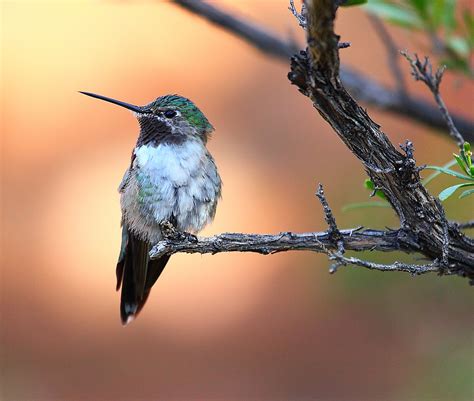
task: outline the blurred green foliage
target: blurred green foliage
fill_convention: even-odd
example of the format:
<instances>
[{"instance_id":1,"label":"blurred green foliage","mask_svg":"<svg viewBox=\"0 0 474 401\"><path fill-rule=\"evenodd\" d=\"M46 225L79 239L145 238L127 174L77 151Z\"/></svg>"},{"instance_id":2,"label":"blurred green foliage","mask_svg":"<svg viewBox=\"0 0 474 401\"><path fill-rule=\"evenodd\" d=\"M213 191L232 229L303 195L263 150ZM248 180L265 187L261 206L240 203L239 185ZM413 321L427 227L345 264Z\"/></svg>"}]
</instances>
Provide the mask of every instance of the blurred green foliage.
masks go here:
<instances>
[{"instance_id":1,"label":"blurred green foliage","mask_svg":"<svg viewBox=\"0 0 474 401\"><path fill-rule=\"evenodd\" d=\"M352 6L360 5L363 4L367 3L367 0L348 0L342 4L343 7Z\"/></svg>"},{"instance_id":2,"label":"blurred green foliage","mask_svg":"<svg viewBox=\"0 0 474 401\"><path fill-rule=\"evenodd\" d=\"M470 62L470 58L474 45L474 17L469 9L457 11L457 0L368 0L364 7L368 12L409 31L425 32L431 44L433 53L440 55L440 62L451 69L463 73L472 78L473 72Z\"/></svg>"},{"instance_id":3,"label":"blurred green foliage","mask_svg":"<svg viewBox=\"0 0 474 401\"><path fill-rule=\"evenodd\" d=\"M432 176L427 178L425 185L438 175L441 174L445 174L462 180L466 182L450 186L441 191L438 196L441 201L448 199L451 196L459 189L469 187L474 187L474 166L472 162L472 153L470 144L466 141L460 151L460 155L453 154L455 160L447 165L441 167L437 166L427 166L426 169L437 171ZM470 195L474 194L474 188L470 188L465 190L459 195L459 199L462 199ZM459 172L450 169L451 165L457 164L461 171Z\"/></svg>"}]
</instances>

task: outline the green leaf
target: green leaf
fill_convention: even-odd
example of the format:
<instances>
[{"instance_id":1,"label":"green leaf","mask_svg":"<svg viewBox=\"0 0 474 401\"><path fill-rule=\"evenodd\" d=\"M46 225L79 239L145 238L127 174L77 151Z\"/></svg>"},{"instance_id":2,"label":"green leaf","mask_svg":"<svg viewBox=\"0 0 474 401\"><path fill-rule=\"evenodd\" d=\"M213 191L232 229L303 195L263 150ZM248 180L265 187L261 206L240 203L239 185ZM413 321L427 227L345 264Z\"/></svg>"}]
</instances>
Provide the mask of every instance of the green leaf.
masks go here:
<instances>
[{"instance_id":1,"label":"green leaf","mask_svg":"<svg viewBox=\"0 0 474 401\"><path fill-rule=\"evenodd\" d=\"M474 31L474 18L470 10L469 9L465 9L463 12L463 19L467 29L469 30L467 31Z\"/></svg>"},{"instance_id":2,"label":"green leaf","mask_svg":"<svg viewBox=\"0 0 474 401\"><path fill-rule=\"evenodd\" d=\"M442 2L444 6L442 12L441 18L442 22L442 27L449 33L453 31L456 27L456 17L455 19L456 4L457 0L443 0Z\"/></svg>"},{"instance_id":3,"label":"green leaf","mask_svg":"<svg viewBox=\"0 0 474 401\"><path fill-rule=\"evenodd\" d=\"M455 154L453 154L454 157L457 163L461 169L463 171L465 171L469 176L468 169L467 171L466 166L464 160L459 156Z\"/></svg>"},{"instance_id":4,"label":"green leaf","mask_svg":"<svg viewBox=\"0 0 474 401\"><path fill-rule=\"evenodd\" d=\"M464 179L462 180L474 181L474 179L467 175L464 175L455 171L446 168L435 166L428 166L424 169L431 170L439 171L442 173L453 176L457 178Z\"/></svg>"},{"instance_id":5,"label":"green leaf","mask_svg":"<svg viewBox=\"0 0 474 401\"><path fill-rule=\"evenodd\" d=\"M472 165L472 154L470 146L471 145L467 142L465 142L461 151L461 156L466 165L470 168Z\"/></svg>"},{"instance_id":6,"label":"green leaf","mask_svg":"<svg viewBox=\"0 0 474 401\"><path fill-rule=\"evenodd\" d=\"M432 26L438 28L441 23L443 19L445 7L445 0L433 0L432 3L432 10L431 14L432 20Z\"/></svg>"},{"instance_id":7,"label":"green leaf","mask_svg":"<svg viewBox=\"0 0 474 401\"><path fill-rule=\"evenodd\" d=\"M375 185L374 184L370 179L365 179L364 184L364 186L366 189L373 190L375 189Z\"/></svg>"},{"instance_id":8,"label":"green leaf","mask_svg":"<svg viewBox=\"0 0 474 401\"><path fill-rule=\"evenodd\" d=\"M469 142L464 142L463 147L464 152L469 153L471 151L471 147Z\"/></svg>"},{"instance_id":9,"label":"green leaf","mask_svg":"<svg viewBox=\"0 0 474 401\"><path fill-rule=\"evenodd\" d=\"M471 189L463 191L459 197L459 199L462 199L470 195L474 194L474 189Z\"/></svg>"},{"instance_id":10,"label":"green leaf","mask_svg":"<svg viewBox=\"0 0 474 401\"><path fill-rule=\"evenodd\" d=\"M350 203L352 204L345 205L342 209L343 212L345 212L353 210L365 208L374 207L390 208L391 207L389 203L385 201L367 201L369 202Z\"/></svg>"},{"instance_id":11,"label":"green leaf","mask_svg":"<svg viewBox=\"0 0 474 401\"><path fill-rule=\"evenodd\" d=\"M440 192L438 196L441 201L443 201L447 199L454 194L457 189L468 186L473 186L474 184L466 183L462 183L464 184L458 184L447 188Z\"/></svg>"},{"instance_id":12,"label":"green leaf","mask_svg":"<svg viewBox=\"0 0 474 401\"><path fill-rule=\"evenodd\" d=\"M345 7L354 6L367 3L368 0L348 0L340 6Z\"/></svg>"},{"instance_id":13,"label":"green leaf","mask_svg":"<svg viewBox=\"0 0 474 401\"><path fill-rule=\"evenodd\" d=\"M365 188L371 190L371 191L375 191L375 195L382 199L386 200L387 199L383 191L379 189L375 189L375 185L370 179L366 179L364 182L364 184Z\"/></svg>"},{"instance_id":14,"label":"green leaf","mask_svg":"<svg viewBox=\"0 0 474 401\"><path fill-rule=\"evenodd\" d=\"M467 39L471 48L474 46L474 18L470 11L471 10L466 9L463 13L463 18L467 35Z\"/></svg>"},{"instance_id":15,"label":"green leaf","mask_svg":"<svg viewBox=\"0 0 474 401\"><path fill-rule=\"evenodd\" d=\"M439 63L440 65L444 65L451 71L458 71L464 74L470 78L474 77L473 76L469 62L467 58L465 59L460 58L456 56L457 57L446 58L442 58Z\"/></svg>"},{"instance_id":16,"label":"green leaf","mask_svg":"<svg viewBox=\"0 0 474 401\"><path fill-rule=\"evenodd\" d=\"M425 0L408 0L407 2L411 4L411 6L415 9L417 13L421 18L422 19L427 21L428 19L428 7L429 1Z\"/></svg>"},{"instance_id":17,"label":"green leaf","mask_svg":"<svg viewBox=\"0 0 474 401\"><path fill-rule=\"evenodd\" d=\"M436 171L423 180L422 183L425 186L429 183L435 178L441 174L441 171ZM448 168L453 166L456 164L456 160L454 159L452 160L451 160L443 166L441 167L444 168Z\"/></svg>"},{"instance_id":18,"label":"green leaf","mask_svg":"<svg viewBox=\"0 0 474 401\"><path fill-rule=\"evenodd\" d=\"M465 57L469 56L470 48L468 41L464 38L459 36L454 36L447 38L446 43L447 47L457 55L460 57Z\"/></svg>"},{"instance_id":19,"label":"green leaf","mask_svg":"<svg viewBox=\"0 0 474 401\"><path fill-rule=\"evenodd\" d=\"M414 28L419 29L423 28L423 23L417 15L412 11L408 9L404 9L400 7L400 5L376 1L370 1L364 6L367 11L391 22L398 25L409 28Z\"/></svg>"}]
</instances>

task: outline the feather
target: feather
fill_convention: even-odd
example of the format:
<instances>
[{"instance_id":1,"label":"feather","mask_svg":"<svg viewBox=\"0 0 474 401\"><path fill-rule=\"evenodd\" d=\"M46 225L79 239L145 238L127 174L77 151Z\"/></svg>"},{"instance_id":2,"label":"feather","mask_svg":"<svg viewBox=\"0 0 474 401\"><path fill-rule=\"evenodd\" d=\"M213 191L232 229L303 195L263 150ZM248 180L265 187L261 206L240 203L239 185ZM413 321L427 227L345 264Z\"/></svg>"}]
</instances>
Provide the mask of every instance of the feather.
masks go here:
<instances>
[{"instance_id":1,"label":"feather","mask_svg":"<svg viewBox=\"0 0 474 401\"><path fill-rule=\"evenodd\" d=\"M150 243L139 238L124 226L123 229L126 234L122 239L122 250L117 265L116 273L117 277L117 290L122 288L120 310L122 323L125 325L131 322L138 314L145 304L152 287L163 271L169 259L168 254L158 259L150 260L148 254L151 247Z\"/></svg>"}]
</instances>

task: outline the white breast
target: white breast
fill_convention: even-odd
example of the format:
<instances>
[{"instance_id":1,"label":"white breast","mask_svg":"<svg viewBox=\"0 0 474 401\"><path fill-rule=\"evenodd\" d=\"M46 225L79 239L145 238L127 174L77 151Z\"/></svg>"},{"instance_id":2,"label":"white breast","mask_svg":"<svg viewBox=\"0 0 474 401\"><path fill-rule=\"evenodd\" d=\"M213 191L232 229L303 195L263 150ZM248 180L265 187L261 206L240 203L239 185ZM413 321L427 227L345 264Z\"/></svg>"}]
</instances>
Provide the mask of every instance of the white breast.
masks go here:
<instances>
[{"instance_id":1,"label":"white breast","mask_svg":"<svg viewBox=\"0 0 474 401\"><path fill-rule=\"evenodd\" d=\"M136 163L140 170L147 174L155 185L154 181L159 181L160 185L162 179L169 181L174 185L179 186L186 185L193 174L199 169L203 162L206 152L205 148L201 142L189 140L182 144L160 144L157 146L145 145L135 148Z\"/></svg>"}]
</instances>

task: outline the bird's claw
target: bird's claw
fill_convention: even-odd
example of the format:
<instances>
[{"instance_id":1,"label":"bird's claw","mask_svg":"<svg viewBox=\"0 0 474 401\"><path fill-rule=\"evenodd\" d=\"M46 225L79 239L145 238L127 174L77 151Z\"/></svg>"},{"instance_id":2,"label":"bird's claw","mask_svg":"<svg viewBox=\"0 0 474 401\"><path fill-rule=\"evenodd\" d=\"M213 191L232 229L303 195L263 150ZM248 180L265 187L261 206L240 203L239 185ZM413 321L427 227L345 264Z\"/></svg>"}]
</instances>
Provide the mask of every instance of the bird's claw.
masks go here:
<instances>
[{"instance_id":1,"label":"bird's claw","mask_svg":"<svg viewBox=\"0 0 474 401\"><path fill-rule=\"evenodd\" d=\"M186 240L192 243L197 243L198 241L198 240L197 236L191 233L185 232L183 232L183 236L184 236Z\"/></svg>"},{"instance_id":2,"label":"bird's claw","mask_svg":"<svg viewBox=\"0 0 474 401\"><path fill-rule=\"evenodd\" d=\"M163 221L159 224L162 233L165 238L171 238L176 237L178 233L176 229L172 223L166 220L164 221Z\"/></svg>"},{"instance_id":3,"label":"bird's claw","mask_svg":"<svg viewBox=\"0 0 474 401\"><path fill-rule=\"evenodd\" d=\"M168 239L181 240L185 240L192 243L197 243L198 241L197 236L191 233L178 231L174 225L166 220L160 223L160 228L164 237Z\"/></svg>"}]
</instances>

